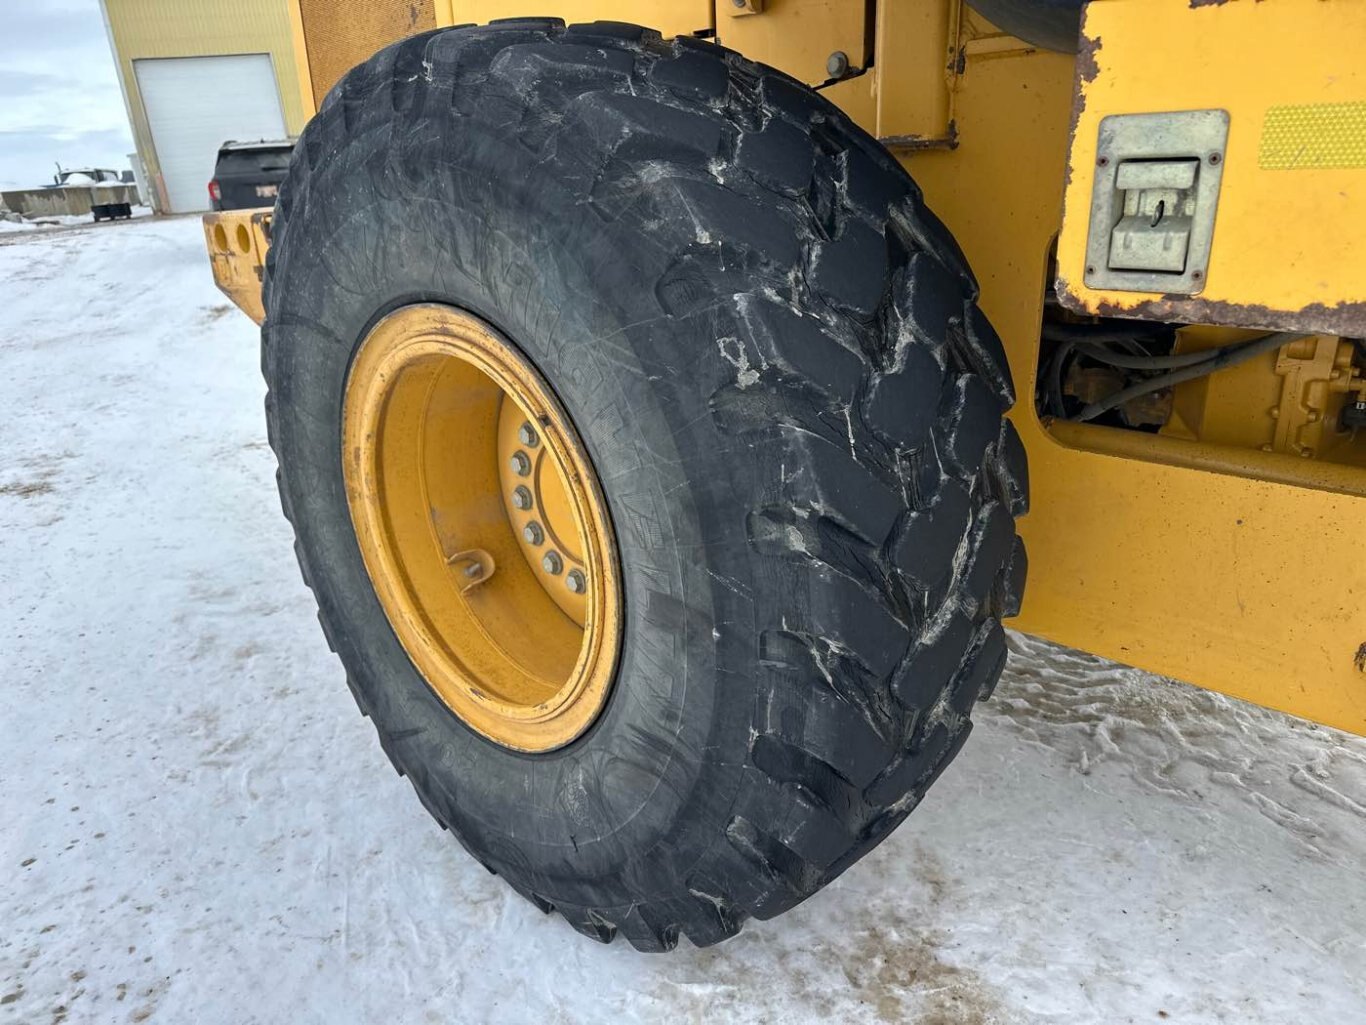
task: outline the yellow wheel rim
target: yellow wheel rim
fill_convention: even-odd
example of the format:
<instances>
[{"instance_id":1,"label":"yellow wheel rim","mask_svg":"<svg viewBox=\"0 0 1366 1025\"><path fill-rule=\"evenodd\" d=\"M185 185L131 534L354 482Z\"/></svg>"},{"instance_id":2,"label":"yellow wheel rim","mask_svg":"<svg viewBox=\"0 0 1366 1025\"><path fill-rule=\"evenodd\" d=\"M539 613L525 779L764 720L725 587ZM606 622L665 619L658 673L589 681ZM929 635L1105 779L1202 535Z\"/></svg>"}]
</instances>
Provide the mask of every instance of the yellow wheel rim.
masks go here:
<instances>
[{"instance_id":1,"label":"yellow wheel rim","mask_svg":"<svg viewBox=\"0 0 1366 1025\"><path fill-rule=\"evenodd\" d=\"M605 501L582 444L546 383L511 343L478 317L451 307L421 303L402 308L381 320L364 339L348 374L343 411L343 468L350 513L363 558L381 604L401 644L430 687L464 723L494 742L520 751L543 752L568 744L590 726L605 705L618 657L622 615L617 555Z\"/></svg>"}]
</instances>

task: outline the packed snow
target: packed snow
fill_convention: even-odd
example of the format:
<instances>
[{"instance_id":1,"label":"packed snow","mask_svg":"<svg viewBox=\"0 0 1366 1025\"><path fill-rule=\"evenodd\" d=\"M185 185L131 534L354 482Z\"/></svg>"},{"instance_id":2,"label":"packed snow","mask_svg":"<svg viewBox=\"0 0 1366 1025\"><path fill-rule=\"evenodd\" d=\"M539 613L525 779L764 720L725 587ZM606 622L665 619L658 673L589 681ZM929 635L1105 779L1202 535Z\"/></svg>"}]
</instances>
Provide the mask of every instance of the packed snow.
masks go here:
<instances>
[{"instance_id":1,"label":"packed snow","mask_svg":"<svg viewBox=\"0 0 1366 1025\"><path fill-rule=\"evenodd\" d=\"M197 219L156 219L0 239L0 407L6 411L0 471L0 813L0 1022L319 1023L821 1022L1024 1023L1350 1023L1366 1021L1366 741L1022 636L967 748L910 820L875 852L802 907L716 948L653 957L590 942L513 894L440 831L388 764L322 639L279 512L262 416L256 329L213 288Z\"/></svg>"}]
</instances>

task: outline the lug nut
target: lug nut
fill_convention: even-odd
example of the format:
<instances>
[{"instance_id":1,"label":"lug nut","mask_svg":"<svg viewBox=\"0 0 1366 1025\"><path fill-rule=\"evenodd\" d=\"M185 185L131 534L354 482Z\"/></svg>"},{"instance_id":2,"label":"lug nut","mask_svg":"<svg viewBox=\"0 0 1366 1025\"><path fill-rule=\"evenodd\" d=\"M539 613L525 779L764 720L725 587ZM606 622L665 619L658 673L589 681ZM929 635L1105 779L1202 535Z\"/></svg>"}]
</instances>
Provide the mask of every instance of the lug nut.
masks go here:
<instances>
[{"instance_id":1,"label":"lug nut","mask_svg":"<svg viewBox=\"0 0 1366 1025\"><path fill-rule=\"evenodd\" d=\"M527 510L531 508L533 503L531 492L525 486L519 485L513 491L511 500L514 507L520 510Z\"/></svg>"},{"instance_id":2,"label":"lug nut","mask_svg":"<svg viewBox=\"0 0 1366 1025\"><path fill-rule=\"evenodd\" d=\"M576 569L569 572L566 578L566 586L571 593L578 594L582 594L586 589L586 582L584 576L581 571Z\"/></svg>"},{"instance_id":3,"label":"lug nut","mask_svg":"<svg viewBox=\"0 0 1366 1025\"><path fill-rule=\"evenodd\" d=\"M520 443L529 448L535 448L539 443L539 436L535 429L530 422L524 422L518 430L518 438Z\"/></svg>"},{"instance_id":4,"label":"lug nut","mask_svg":"<svg viewBox=\"0 0 1366 1025\"><path fill-rule=\"evenodd\" d=\"M563 570L563 562L561 557L557 551L548 551L542 559L542 567L548 574L557 575Z\"/></svg>"},{"instance_id":5,"label":"lug nut","mask_svg":"<svg viewBox=\"0 0 1366 1025\"><path fill-rule=\"evenodd\" d=\"M531 461L529 457L525 452L517 451L513 455L509 461L514 472L520 476L526 476L530 474L531 470Z\"/></svg>"},{"instance_id":6,"label":"lug nut","mask_svg":"<svg viewBox=\"0 0 1366 1025\"><path fill-rule=\"evenodd\" d=\"M524 538L527 543L538 546L544 542L544 533L540 524L534 521L525 524L522 532Z\"/></svg>"}]
</instances>

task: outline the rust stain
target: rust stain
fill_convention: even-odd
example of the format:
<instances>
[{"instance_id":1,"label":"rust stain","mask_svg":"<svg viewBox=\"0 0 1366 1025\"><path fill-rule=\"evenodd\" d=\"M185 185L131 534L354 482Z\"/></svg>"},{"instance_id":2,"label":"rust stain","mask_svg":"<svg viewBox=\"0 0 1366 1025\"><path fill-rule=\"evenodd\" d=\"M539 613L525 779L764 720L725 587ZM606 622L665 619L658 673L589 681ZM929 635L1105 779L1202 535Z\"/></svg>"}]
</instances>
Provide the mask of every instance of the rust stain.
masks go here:
<instances>
[{"instance_id":1,"label":"rust stain","mask_svg":"<svg viewBox=\"0 0 1366 1025\"><path fill-rule=\"evenodd\" d=\"M920 151L938 149L956 150L958 143L958 134L955 121L950 120L946 134L941 137L929 137L910 134L879 137L878 141L886 148L903 151Z\"/></svg>"},{"instance_id":2,"label":"rust stain","mask_svg":"<svg viewBox=\"0 0 1366 1025\"><path fill-rule=\"evenodd\" d=\"M1098 77L1100 70L1096 57L1102 46L1102 37L1091 38L1083 33L1080 40L1076 64L1077 72L1077 80L1079 84L1087 84L1093 81Z\"/></svg>"},{"instance_id":3,"label":"rust stain","mask_svg":"<svg viewBox=\"0 0 1366 1025\"><path fill-rule=\"evenodd\" d=\"M1131 304L1106 300L1090 300L1074 291L1065 279L1059 278L1056 286L1059 299L1063 306L1076 312L1090 313L1098 316L1272 330L1297 331L1355 337L1366 335L1366 301L1346 301L1333 305L1314 303L1292 310L1279 310L1263 304L1232 302L1169 294L1156 299L1138 300Z\"/></svg>"},{"instance_id":4,"label":"rust stain","mask_svg":"<svg viewBox=\"0 0 1366 1025\"><path fill-rule=\"evenodd\" d=\"M1354 664L1356 669L1360 672L1366 673L1366 642L1363 642L1358 648L1354 657Z\"/></svg>"},{"instance_id":5,"label":"rust stain","mask_svg":"<svg viewBox=\"0 0 1366 1025\"><path fill-rule=\"evenodd\" d=\"M1192 10L1210 6L1221 6L1230 0L1189 0L1189 8Z\"/></svg>"},{"instance_id":6,"label":"rust stain","mask_svg":"<svg viewBox=\"0 0 1366 1025\"><path fill-rule=\"evenodd\" d=\"M1099 76L1100 69L1096 56L1103 46L1101 37L1092 38L1086 33L1084 21L1075 66L1076 70L1068 137L1069 158L1065 171L1064 190L1072 184L1072 166L1070 157L1080 120L1086 105L1085 88Z\"/></svg>"}]
</instances>

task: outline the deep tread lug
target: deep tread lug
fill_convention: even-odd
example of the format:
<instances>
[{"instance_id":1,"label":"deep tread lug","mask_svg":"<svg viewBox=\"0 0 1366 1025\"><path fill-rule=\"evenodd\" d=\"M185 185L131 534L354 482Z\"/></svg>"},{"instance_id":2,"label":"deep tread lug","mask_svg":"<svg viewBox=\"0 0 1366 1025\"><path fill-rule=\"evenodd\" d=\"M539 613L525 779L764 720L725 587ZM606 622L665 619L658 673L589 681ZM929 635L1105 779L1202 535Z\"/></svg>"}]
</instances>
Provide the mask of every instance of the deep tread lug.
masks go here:
<instances>
[{"instance_id":1,"label":"deep tread lug","mask_svg":"<svg viewBox=\"0 0 1366 1025\"><path fill-rule=\"evenodd\" d=\"M1022 538L1016 536L1013 541L1010 557L999 578L995 606L1000 616L1006 619L1018 616L1021 609L1024 587L1028 569L1028 555Z\"/></svg>"},{"instance_id":2,"label":"deep tread lug","mask_svg":"<svg viewBox=\"0 0 1366 1025\"><path fill-rule=\"evenodd\" d=\"M659 40L661 36L657 31L630 23L602 20L589 23L578 23L569 25L565 30L565 36L572 37L598 39L626 43L640 43Z\"/></svg>"},{"instance_id":3,"label":"deep tread lug","mask_svg":"<svg viewBox=\"0 0 1366 1025\"><path fill-rule=\"evenodd\" d=\"M1007 419L1003 421L994 461L997 474L1004 487L1008 507L1012 515L1018 517L1025 515L1029 507L1029 478L1028 465L1024 445L1013 422Z\"/></svg>"},{"instance_id":4,"label":"deep tread lug","mask_svg":"<svg viewBox=\"0 0 1366 1025\"><path fill-rule=\"evenodd\" d=\"M657 61L650 72L652 80L678 95L708 101L723 97L729 88L729 73L723 62L711 54L696 50L685 50L676 57Z\"/></svg>"},{"instance_id":5,"label":"deep tread lug","mask_svg":"<svg viewBox=\"0 0 1366 1025\"><path fill-rule=\"evenodd\" d=\"M999 436L1002 408L996 395L979 377L969 374L957 380L945 399L947 407L939 436L938 450L945 468L965 479L975 476L982 463L988 447Z\"/></svg>"},{"instance_id":6,"label":"deep tread lug","mask_svg":"<svg viewBox=\"0 0 1366 1025\"><path fill-rule=\"evenodd\" d=\"M885 292L888 267L885 241L879 232L860 222L850 221L840 237L821 246L817 255L813 275L814 285L824 298L838 308L864 320L871 318L881 303Z\"/></svg>"},{"instance_id":7,"label":"deep tread lug","mask_svg":"<svg viewBox=\"0 0 1366 1025\"><path fill-rule=\"evenodd\" d=\"M864 404L864 417L869 426L890 442L908 449L918 448L926 442L937 419L937 408L942 386L942 370L928 348L920 345L908 345L903 354L903 364L897 371L881 375L876 380Z\"/></svg>"},{"instance_id":8,"label":"deep tread lug","mask_svg":"<svg viewBox=\"0 0 1366 1025\"><path fill-rule=\"evenodd\" d=\"M994 387L1006 406L1012 406L1016 399L1014 384L1004 346L999 336L979 307L969 302L965 307L963 348L971 368Z\"/></svg>"},{"instance_id":9,"label":"deep tread lug","mask_svg":"<svg viewBox=\"0 0 1366 1025\"><path fill-rule=\"evenodd\" d=\"M968 490L955 480L944 484L927 507L908 514L899 530L891 552L893 563L914 587L925 591L945 577L951 568L953 556L967 531L971 516L972 500Z\"/></svg>"},{"instance_id":10,"label":"deep tread lug","mask_svg":"<svg viewBox=\"0 0 1366 1025\"><path fill-rule=\"evenodd\" d=\"M814 162L814 156L808 136L789 124L779 120L773 120L761 131L742 132L737 140L736 163L755 179L779 192L793 196L803 195L809 189Z\"/></svg>"},{"instance_id":11,"label":"deep tread lug","mask_svg":"<svg viewBox=\"0 0 1366 1025\"><path fill-rule=\"evenodd\" d=\"M974 527L969 557L961 578L961 588L981 609L988 604L996 577L1009 558L1015 536L1012 518L999 502L989 502L981 511Z\"/></svg>"},{"instance_id":12,"label":"deep tread lug","mask_svg":"<svg viewBox=\"0 0 1366 1025\"><path fill-rule=\"evenodd\" d=\"M973 635L972 620L960 609L953 608L943 613L929 624L913 646L893 678L892 691L904 707L921 711L929 708L943 687L943 681L953 675Z\"/></svg>"}]
</instances>

